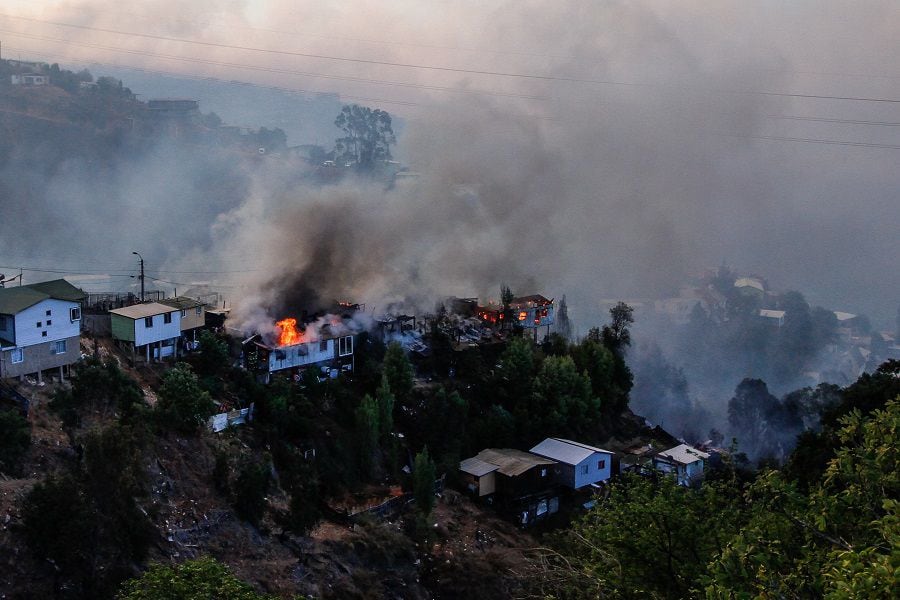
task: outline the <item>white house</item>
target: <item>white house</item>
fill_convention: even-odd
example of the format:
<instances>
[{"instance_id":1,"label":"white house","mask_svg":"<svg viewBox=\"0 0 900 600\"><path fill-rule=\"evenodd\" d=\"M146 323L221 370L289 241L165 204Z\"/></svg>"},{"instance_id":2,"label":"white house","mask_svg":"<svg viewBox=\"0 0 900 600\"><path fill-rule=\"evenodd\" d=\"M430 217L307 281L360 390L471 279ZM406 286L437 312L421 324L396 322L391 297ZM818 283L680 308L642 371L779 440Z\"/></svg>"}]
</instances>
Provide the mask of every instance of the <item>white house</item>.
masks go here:
<instances>
[{"instance_id":1,"label":"white house","mask_svg":"<svg viewBox=\"0 0 900 600\"><path fill-rule=\"evenodd\" d=\"M557 483L574 489L578 489L607 480L611 477L613 452L573 441L560 438L547 438L530 450L531 453L556 461L558 465L554 470L554 475Z\"/></svg>"},{"instance_id":2,"label":"white house","mask_svg":"<svg viewBox=\"0 0 900 600\"><path fill-rule=\"evenodd\" d=\"M0 378L17 377L33 374L41 381L43 370L58 369L60 378L64 376L65 370L80 358L81 304L85 293L62 279L17 287L0 288Z\"/></svg>"},{"instance_id":3,"label":"white house","mask_svg":"<svg viewBox=\"0 0 900 600\"><path fill-rule=\"evenodd\" d=\"M169 356L177 356L177 342L181 334L181 310L159 303L151 302L110 310L112 336L114 340L132 350L132 355L143 354L148 362L153 359L159 359Z\"/></svg>"},{"instance_id":4,"label":"white house","mask_svg":"<svg viewBox=\"0 0 900 600\"><path fill-rule=\"evenodd\" d=\"M50 80L48 75L33 73L27 73L25 74L13 74L11 77L11 83L14 85L32 85L37 86L49 84Z\"/></svg>"},{"instance_id":5,"label":"white house","mask_svg":"<svg viewBox=\"0 0 900 600\"><path fill-rule=\"evenodd\" d=\"M698 482L702 479L706 460L711 456L707 453L686 444L682 444L673 448L658 453L653 459L654 467L661 472L673 474L680 485L688 486Z\"/></svg>"},{"instance_id":6,"label":"white house","mask_svg":"<svg viewBox=\"0 0 900 600\"><path fill-rule=\"evenodd\" d=\"M781 310L760 309L758 313L761 318L772 325L779 327L783 326L786 313L785 311Z\"/></svg>"}]
</instances>

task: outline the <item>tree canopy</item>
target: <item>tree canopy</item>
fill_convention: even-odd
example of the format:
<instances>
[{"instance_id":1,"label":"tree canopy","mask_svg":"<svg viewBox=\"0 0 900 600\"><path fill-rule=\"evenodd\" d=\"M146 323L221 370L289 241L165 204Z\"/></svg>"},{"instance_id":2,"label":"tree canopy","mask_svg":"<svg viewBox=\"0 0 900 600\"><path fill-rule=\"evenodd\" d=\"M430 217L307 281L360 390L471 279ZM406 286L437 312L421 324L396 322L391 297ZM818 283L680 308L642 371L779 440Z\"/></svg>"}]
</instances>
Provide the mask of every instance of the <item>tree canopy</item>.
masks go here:
<instances>
[{"instance_id":1,"label":"tree canopy","mask_svg":"<svg viewBox=\"0 0 900 600\"><path fill-rule=\"evenodd\" d=\"M335 125L346 134L336 140L335 155L341 162L353 162L361 170L370 170L377 161L392 159L390 146L397 142L393 132L391 115L384 111L354 104L344 106L335 120Z\"/></svg>"}]
</instances>

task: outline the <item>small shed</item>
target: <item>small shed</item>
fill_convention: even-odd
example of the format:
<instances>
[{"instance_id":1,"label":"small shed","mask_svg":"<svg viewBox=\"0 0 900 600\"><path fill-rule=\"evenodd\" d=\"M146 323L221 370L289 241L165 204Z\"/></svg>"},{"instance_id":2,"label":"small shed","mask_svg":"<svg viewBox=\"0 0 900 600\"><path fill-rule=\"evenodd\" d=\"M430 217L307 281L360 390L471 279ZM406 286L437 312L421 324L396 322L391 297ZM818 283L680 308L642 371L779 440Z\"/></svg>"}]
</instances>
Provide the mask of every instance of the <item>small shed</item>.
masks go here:
<instances>
[{"instance_id":1,"label":"small shed","mask_svg":"<svg viewBox=\"0 0 900 600\"><path fill-rule=\"evenodd\" d=\"M711 455L686 444L681 445L659 452L653 459L654 467L661 472L674 474L680 485L689 486L698 482L702 479L706 461Z\"/></svg>"},{"instance_id":2,"label":"small shed","mask_svg":"<svg viewBox=\"0 0 900 600\"><path fill-rule=\"evenodd\" d=\"M493 464L483 461L476 457L471 457L460 462L460 467L467 489L477 497L487 496L496 492L496 483L495 472L499 469L498 465Z\"/></svg>"}]
</instances>

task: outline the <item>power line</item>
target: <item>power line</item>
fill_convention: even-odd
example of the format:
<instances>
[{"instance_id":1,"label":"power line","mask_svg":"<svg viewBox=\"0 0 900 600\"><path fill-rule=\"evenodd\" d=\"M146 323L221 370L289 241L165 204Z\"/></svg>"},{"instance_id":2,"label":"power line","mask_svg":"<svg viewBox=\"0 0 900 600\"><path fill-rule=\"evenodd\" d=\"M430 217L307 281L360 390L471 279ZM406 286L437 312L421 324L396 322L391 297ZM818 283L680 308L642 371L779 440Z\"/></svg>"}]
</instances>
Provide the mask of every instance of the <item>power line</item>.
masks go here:
<instances>
[{"instance_id":1,"label":"power line","mask_svg":"<svg viewBox=\"0 0 900 600\"><path fill-rule=\"evenodd\" d=\"M11 36L34 40L55 42L103 50L192 63L204 64L279 74L294 75L313 78L329 79L406 88L455 93L487 95L501 97L511 97L535 100L548 100L548 97L510 92L504 92L474 88L464 88L423 84L349 76L345 76L322 73L318 73L257 65L251 65L191 57L156 53L151 51L122 48L89 42L85 42L19 32L0 28L0 32Z\"/></svg>"},{"instance_id":2,"label":"power line","mask_svg":"<svg viewBox=\"0 0 900 600\"><path fill-rule=\"evenodd\" d=\"M534 80L640 87L681 87L639 82L630 82L571 77L459 68L345 57L227 44L167 36L118 30L44 20L0 13L0 17L84 30L157 40L197 45L201 46L276 55L289 56L358 64L385 66L443 72ZM712 91L731 94L745 94L778 97L785 97L883 103L900 103L900 99L859 97L855 96L837 96L821 94L806 94L783 92L717 89Z\"/></svg>"}]
</instances>

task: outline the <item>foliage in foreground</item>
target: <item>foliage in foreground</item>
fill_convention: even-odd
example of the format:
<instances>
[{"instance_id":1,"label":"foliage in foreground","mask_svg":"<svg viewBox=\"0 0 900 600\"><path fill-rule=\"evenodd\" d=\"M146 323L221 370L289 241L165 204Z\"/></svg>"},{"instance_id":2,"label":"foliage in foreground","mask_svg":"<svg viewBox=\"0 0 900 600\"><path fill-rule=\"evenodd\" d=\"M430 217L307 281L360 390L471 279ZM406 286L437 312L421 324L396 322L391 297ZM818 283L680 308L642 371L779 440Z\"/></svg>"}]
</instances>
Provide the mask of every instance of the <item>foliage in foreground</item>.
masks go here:
<instances>
[{"instance_id":1,"label":"foliage in foreground","mask_svg":"<svg viewBox=\"0 0 900 600\"><path fill-rule=\"evenodd\" d=\"M121 600L275 600L275 597L258 593L248 584L236 578L226 566L208 557L203 557L174 566L158 564L153 566L140 577L125 582L118 597Z\"/></svg>"},{"instance_id":2,"label":"foliage in foreground","mask_svg":"<svg viewBox=\"0 0 900 600\"><path fill-rule=\"evenodd\" d=\"M781 471L767 471L745 486L734 476L706 483L700 491L680 487L667 478L655 481L633 477L611 485L610 495L555 542L553 550L538 553L534 590L538 596L554 598L674 598L703 596L710 598L822 597L827 598L891 598L900 584L900 454L896 442L900 428L900 397L867 414L855 408L839 420L839 445L833 452L824 473L807 491Z\"/></svg>"}]
</instances>

